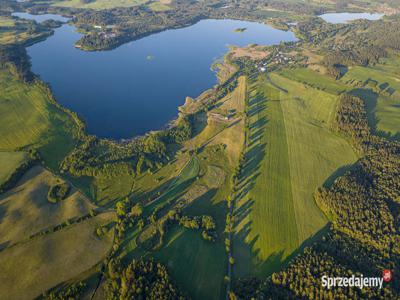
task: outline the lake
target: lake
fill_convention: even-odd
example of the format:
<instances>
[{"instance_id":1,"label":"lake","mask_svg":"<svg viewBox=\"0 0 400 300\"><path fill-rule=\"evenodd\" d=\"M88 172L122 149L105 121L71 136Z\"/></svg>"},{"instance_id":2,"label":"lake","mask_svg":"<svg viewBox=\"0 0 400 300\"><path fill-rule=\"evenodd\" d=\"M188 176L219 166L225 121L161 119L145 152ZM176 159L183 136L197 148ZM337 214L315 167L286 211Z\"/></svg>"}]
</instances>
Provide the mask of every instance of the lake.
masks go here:
<instances>
[{"instance_id":1,"label":"lake","mask_svg":"<svg viewBox=\"0 0 400 300\"><path fill-rule=\"evenodd\" d=\"M384 16L384 14L374 13L327 13L319 16L327 22L335 24L345 23L356 20L361 19L374 20L378 20Z\"/></svg>"},{"instance_id":2,"label":"lake","mask_svg":"<svg viewBox=\"0 0 400 300\"><path fill-rule=\"evenodd\" d=\"M12 13L12 17L13 16L21 18L35 20L35 21L40 23L44 21L52 19L53 20L64 22L66 22L70 19L59 15L53 14L48 14L34 15L27 13L19 12L15 12L17 13Z\"/></svg>"},{"instance_id":3,"label":"lake","mask_svg":"<svg viewBox=\"0 0 400 300\"><path fill-rule=\"evenodd\" d=\"M186 96L196 97L206 90L213 87L217 82L216 73L210 69L213 62L224 55L228 50L228 45L244 46L250 44L258 44L267 45L278 44L282 41L296 41L294 33L278 30L263 24L232 20L204 20L186 28L164 31L123 45L111 51L87 52L75 48L74 43L82 36L71 26L66 24L56 30L53 36L28 48L28 53L31 58L33 72L50 85L57 101L66 107L78 113L86 122L88 132L97 136L118 139L131 137L144 134L149 131L161 129L178 114L178 107L184 103ZM247 28L244 32L233 32L238 28Z\"/></svg>"}]
</instances>

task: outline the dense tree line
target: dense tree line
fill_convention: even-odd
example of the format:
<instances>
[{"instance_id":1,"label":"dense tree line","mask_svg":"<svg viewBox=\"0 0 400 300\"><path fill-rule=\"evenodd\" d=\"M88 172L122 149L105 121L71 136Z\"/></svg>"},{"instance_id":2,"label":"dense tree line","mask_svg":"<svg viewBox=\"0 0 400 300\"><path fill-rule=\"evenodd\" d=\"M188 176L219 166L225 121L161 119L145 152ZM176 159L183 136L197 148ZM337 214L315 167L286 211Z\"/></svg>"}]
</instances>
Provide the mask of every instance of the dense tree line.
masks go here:
<instances>
[{"instance_id":1,"label":"dense tree line","mask_svg":"<svg viewBox=\"0 0 400 300\"><path fill-rule=\"evenodd\" d=\"M106 283L107 299L111 300L136 299L172 300L185 298L181 291L173 284L165 266L152 260L145 261L143 260L133 261L124 268L117 260L112 259L107 263L106 274Z\"/></svg>"},{"instance_id":2,"label":"dense tree line","mask_svg":"<svg viewBox=\"0 0 400 300\"><path fill-rule=\"evenodd\" d=\"M61 166L61 170L76 176L94 176L103 175L111 177L120 174L140 175L143 171L156 169L169 160L170 153L168 146L175 143L179 144L192 137L193 131L191 116L181 116L170 129L150 133L144 136L135 138L131 140L120 142L98 138L94 136L83 136L81 142L64 160Z\"/></svg>"},{"instance_id":3,"label":"dense tree line","mask_svg":"<svg viewBox=\"0 0 400 300\"><path fill-rule=\"evenodd\" d=\"M63 300L80 299L83 293L86 286L86 284L82 282L78 282L80 283L75 283L68 286L58 291L52 292L51 292L47 295L43 295L40 299L47 300Z\"/></svg>"},{"instance_id":4,"label":"dense tree line","mask_svg":"<svg viewBox=\"0 0 400 300\"><path fill-rule=\"evenodd\" d=\"M30 69L31 68L31 64L27 55L25 47L22 45L13 44L15 45L0 45L0 68L9 68L12 72L12 73L20 79L28 82L33 80L33 75Z\"/></svg>"}]
</instances>

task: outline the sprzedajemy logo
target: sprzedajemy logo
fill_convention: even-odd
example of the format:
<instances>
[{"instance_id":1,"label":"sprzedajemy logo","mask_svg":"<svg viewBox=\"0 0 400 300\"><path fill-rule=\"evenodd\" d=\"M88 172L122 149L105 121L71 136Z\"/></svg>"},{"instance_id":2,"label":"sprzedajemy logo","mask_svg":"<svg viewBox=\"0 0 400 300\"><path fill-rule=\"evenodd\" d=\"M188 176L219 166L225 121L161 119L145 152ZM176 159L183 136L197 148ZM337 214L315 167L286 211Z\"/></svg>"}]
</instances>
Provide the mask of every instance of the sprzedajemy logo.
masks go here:
<instances>
[{"instance_id":1,"label":"sprzedajemy logo","mask_svg":"<svg viewBox=\"0 0 400 300\"><path fill-rule=\"evenodd\" d=\"M322 282L322 286L330 289L333 287L356 287L362 289L366 287L374 287L382 289L383 285L383 282L390 282L392 279L392 272L389 270L384 270L382 273L382 277L364 277L363 275L359 276L352 275L351 277L330 277L325 275L321 277Z\"/></svg>"}]
</instances>

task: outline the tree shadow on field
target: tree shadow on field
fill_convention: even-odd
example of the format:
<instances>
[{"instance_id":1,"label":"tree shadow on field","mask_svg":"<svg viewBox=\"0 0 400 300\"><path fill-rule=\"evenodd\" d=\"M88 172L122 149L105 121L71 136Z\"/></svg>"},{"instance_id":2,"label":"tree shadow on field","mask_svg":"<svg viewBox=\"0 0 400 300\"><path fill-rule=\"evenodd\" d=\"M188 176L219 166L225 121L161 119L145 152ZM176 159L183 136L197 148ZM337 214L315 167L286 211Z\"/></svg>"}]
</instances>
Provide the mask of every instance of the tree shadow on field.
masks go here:
<instances>
[{"instance_id":1,"label":"tree shadow on field","mask_svg":"<svg viewBox=\"0 0 400 300\"><path fill-rule=\"evenodd\" d=\"M235 207L234 214L235 242L233 246L233 253L244 265L251 262L254 255L258 255L258 250L253 253L256 244L260 235L251 235L251 231L252 221L248 219L253 209L256 200L248 196L250 191L253 189L260 174L260 168L265 156L266 144L263 139L268 121L267 117L264 116L264 112L267 107L267 100L264 93L249 88L249 96L255 92L255 95L248 101L247 118L250 122L247 124L246 145L242 165L235 189L235 198L234 196Z\"/></svg>"},{"instance_id":2,"label":"tree shadow on field","mask_svg":"<svg viewBox=\"0 0 400 300\"><path fill-rule=\"evenodd\" d=\"M326 235L329 232L331 224L329 223L305 240L293 251L287 256L284 249L277 251L271 254L264 260L260 260L259 255L259 249L254 249L254 243L250 245L252 250L251 255L251 263L254 270L252 273L261 278L264 278L271 275L272 273L277 272L286 267L290 264L290 262L300 254L304 252L305 248L311 246L317 242L321 241L322 237Z\"/></svg>"},{"instance_id":3,"label":"tree shadow on field","mask_svg":"<svg viewBox=\"0 0 400 300\"><path fill-rule=\"evenodd\" d=\"M325 188L329 188L332 186L336 179L342 176L347 172L351 170L354 165L355 164L350 164L339 167L337 170L336 170L327 178L323 184L324 189Z\"/></svg>"},{"instance_id":4,"label":"tree shadow on field","mask_svg":"<svg viewBox=\"0 0 400 300\"><path fill-rule=\"evenodd\" d=\"M377 127L380 120L376 115L376 110L379 96L376 92L371 89L365 88L356 88L348 92L350 93L348 94L358 97L363 100L366 110L367 114L368 124L371 129L372 133L378 136L388 139L392 140L396 140L400 139L400 131L396 134L392 134L378 129Z\"/></svg>"}]
</instances>

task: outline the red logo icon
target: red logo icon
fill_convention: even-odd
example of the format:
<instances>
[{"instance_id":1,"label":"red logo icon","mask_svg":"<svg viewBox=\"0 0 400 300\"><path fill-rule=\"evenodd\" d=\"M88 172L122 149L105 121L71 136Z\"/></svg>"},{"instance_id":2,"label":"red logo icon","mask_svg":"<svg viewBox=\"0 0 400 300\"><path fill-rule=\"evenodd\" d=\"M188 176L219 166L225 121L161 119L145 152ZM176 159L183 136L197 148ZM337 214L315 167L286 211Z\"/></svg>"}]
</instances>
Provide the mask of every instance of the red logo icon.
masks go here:
<instances>
[{"instance_id":1,"label":"red logo icon","mask_svg":"<svg viewBox=\"0 0 400 300\"><path fill-rule=\"evenodd\" d=\"M384 282L390 282L392 279L392 274L391 270L385 269L384 271L383 269L382 277Z\"/></svg>"}]
</instances>

